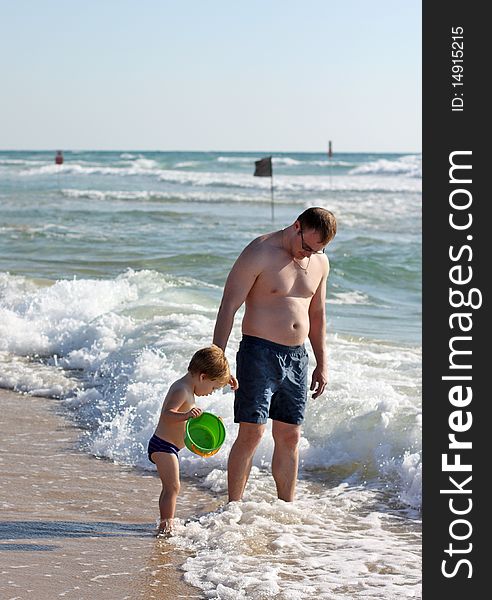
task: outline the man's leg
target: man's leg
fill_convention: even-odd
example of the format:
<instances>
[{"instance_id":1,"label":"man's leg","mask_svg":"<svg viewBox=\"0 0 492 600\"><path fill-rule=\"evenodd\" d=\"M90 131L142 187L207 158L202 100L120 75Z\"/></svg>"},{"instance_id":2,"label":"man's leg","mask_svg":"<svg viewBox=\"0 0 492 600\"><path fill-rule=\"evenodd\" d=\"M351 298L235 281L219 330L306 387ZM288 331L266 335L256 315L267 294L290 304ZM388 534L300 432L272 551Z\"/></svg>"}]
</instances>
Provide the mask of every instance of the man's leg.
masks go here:
<instances>
[{"instance_id":1,"label":"man's leg","mask_svg":"<svg viewBox=\"0 0 492 600\"><path fill-rule=\"evenodd\" d=\"M238 435L231 449L228 460L228 484L229 502L241 500L249 476L255 451L262 437L265 428L265 424L246 423L242 421L239 425L239 430Z\"/></svg>"},{"instance_id":2,"label":"man's leg","mask_svg":"<svg viewBox=\"0 0 492 600\"><path fill-rule=\"evenodd\" d=\"M301 425L293 425L279 421L273 420L272 432L275 444L272 462L272 472L276 485L278 498L290 502L294 500L298 467L298 446L300 438Z\"/></svg>"}]
</instances>

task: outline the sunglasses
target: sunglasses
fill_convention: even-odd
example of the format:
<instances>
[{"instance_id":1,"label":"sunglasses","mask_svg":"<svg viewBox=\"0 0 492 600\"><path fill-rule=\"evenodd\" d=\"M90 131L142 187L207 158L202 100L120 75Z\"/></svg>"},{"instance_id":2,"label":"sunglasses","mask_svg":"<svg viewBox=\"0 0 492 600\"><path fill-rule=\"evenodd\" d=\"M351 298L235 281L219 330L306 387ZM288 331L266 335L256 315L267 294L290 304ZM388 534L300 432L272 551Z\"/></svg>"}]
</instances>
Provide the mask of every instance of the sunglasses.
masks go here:
<instances>
[{"instance_id":1,"label":"sunglasses","mask_svg":"<svg viewBox=\"0 0 492 600\"><path fill-rule=\"evenodd\" d=\"M324 254L325 252L325 248L320 249L322 250L317 251L313 250L310 246L306 244L304 240L302 227L300 227L301 242L301 246L304 251L313 254Z\"/></svg>"}]
</instances>

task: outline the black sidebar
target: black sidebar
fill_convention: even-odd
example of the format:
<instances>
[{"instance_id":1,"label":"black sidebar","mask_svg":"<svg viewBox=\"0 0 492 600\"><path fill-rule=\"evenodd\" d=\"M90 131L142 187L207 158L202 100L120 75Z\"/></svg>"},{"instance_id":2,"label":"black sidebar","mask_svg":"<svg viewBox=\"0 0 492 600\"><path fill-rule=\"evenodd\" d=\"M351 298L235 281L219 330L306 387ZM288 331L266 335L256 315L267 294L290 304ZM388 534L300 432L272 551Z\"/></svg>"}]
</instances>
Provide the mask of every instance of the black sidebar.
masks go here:
<instances>
[{"instance_id":1,"label":"black sidebar","mask_svg":"<svg viewBox=\"0 0 492 600\"><path fill-rule=\"evenodd\" d=\"M489 47L492 38L483 3L450 0L441 3L423 1L423 450L424 461L423 507L423 600L473 600L488 596L488 578L492 576L492 566L487 565L492 504L488 490L492 481L492 426L489 406L492 401L490 388L491 364L490 288L491 270L492 221L488 207L492 200L489 180L492 176L490 77L492 52Z\"/></svg>"}]
</instances>

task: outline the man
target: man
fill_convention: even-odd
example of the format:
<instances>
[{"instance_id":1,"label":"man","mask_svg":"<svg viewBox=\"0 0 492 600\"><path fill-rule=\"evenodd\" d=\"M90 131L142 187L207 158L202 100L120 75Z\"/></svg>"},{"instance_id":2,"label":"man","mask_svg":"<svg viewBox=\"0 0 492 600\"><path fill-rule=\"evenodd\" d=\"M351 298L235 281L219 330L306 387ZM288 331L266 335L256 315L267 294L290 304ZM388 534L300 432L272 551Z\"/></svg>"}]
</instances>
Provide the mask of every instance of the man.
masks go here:
<instances>
[{"instance_id":1,"label":"man","mask_svg":"<svg viewBox=\"0 0 492 600\"><path fill-rule=\"evenodd\" d=\"M298 464L298 446L307 396L307 378L308 358L303 343L308 335L318 364L312 375L310 388L315 399L322 394L327 382L327 361L325 339L326 318L325 313L326 283L329 271L329 262L323 250L336 234L336 220L331 212L322 208L313 207L306 210L287 228L264 235L252 241L243 251L233 266L227 279L215 326L213 343L225 349L233 324L235 313L244 302L245 311L242 323L243 338L237 356L237 375L239 386L235 393L235 422L239 422L239 432L228 459L228 479L229 501L241 500L250 472L254 454L264 432L268 417L273 420L274 451L272 461L272 473L276 484L278 497L286 501L294 501Z\"/></svg>"}]
</instances>

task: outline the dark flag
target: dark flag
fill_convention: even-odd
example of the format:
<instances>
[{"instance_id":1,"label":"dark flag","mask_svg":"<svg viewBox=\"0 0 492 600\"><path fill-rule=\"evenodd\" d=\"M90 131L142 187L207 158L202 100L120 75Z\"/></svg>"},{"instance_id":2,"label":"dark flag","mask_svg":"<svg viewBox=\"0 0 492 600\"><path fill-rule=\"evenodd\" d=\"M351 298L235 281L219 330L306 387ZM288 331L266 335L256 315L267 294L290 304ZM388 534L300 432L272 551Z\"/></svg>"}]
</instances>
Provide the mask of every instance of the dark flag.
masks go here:
<instances>
[{"instance_id":1,"label":"dark flag","mask_svg":"<svg viewBox=\"0 0 492 600\"><path fill-rule=\"evenodd\" d=\"M255 162L255 167L254 176L265 177L271 177L271 203L272 223L274 220L274 208L273 185L272 160L272 156L268 156L270 157L265 157Z\"/></svg>"},{"instance_id":2,"label":"dark flag","mask_svg":"<svg viewBox=\"0 0 492 600\"><path fill-rule=\"evenodd\" d=\"M255 169L254 176L265 177L272 177L272 157L270 156L261 159L255 162Z\"/></svg>"}]
</instances>

